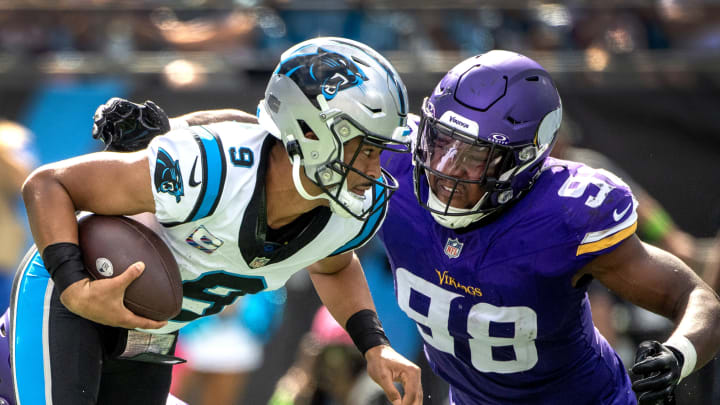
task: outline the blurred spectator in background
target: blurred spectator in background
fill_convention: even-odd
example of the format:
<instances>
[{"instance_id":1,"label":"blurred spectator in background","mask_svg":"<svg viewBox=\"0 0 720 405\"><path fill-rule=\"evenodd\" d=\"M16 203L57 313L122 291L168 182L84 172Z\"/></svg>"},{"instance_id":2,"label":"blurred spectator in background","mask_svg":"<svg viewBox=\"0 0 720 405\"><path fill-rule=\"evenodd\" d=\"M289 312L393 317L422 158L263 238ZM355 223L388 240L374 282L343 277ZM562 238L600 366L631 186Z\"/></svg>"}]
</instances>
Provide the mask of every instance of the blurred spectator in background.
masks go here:
<instances>
[{"instance_id":1,"label":"blurred spectator in background","mask_svg":"<svg viewBox=\"0 0 720 405\"><path fill-rule=\"evenodd\" d=\"M174 48L180 50L200 50L205 51L224 50L249 47L252 41L256 20L254 14L243 8L236 8L231 10L211 11L205 10L186 12L178 12L166 6L155 10L150 14L151 28L148 32L153 36L159 34L161 38Z\"/></svg>"},{"instance_id":2,"label":"blurred spectator in background","mask_svg":"<svg viewBox=\"0 0 720 405\"><path fill-rule=\"evenodd\" d=\"M408 27L419 28L412 24L413 18L400 10L386 9L378 9L372 1L362 0L336 0L331 7L318 8L316 2L277 0L264 1L264 6L255 9L261 34L256 45L261 49L282 50L294 43L316 36L331 35L357 39L380 51L400 48L402 35L408 34Z\"/></svg>"},{"instance_id":3,"label":"blurred spectator in background","mask_svg":"<svg viewBox=\"0 0 720 405\"><path fill-rule=\"evenodd\" d=\"M267 405L381 405L388 404L382 390L365 372L365 361L362 354L358 351L349 335L332 317L325 306L318 309L312 323L311 331L305 335L299 347L295 362L277 384L276 389Z\"/></svg>"},{"instance_id":4,"label":"blurred spectator in background","mask_svg":"<svg viewBox=\"0 0 720 405\"><path fill-rule=\"evenodd\" d=\"M27 234L26 229L21 223L19 206L20 202L20 190L24 180L29 174L35 159L30 151L32 136L29 130L16 122L0 119L0 228L3 232L0 232L0 307L4 310L8 306L13 277L21 255L26 245Z\"/></svg>"},{"instance_id":5,"label":"blurred spectator in background","mask_svg":"<svg viewBox=\"0 0 720 405\"><path fill-rule=\"evenodd\" d=\"M188 361L185 365L175 367L171 392L180 398L195 405L238 404L243 396L249 374L262 366L264 347L281 321L285 298L285 288L243 296L237 304L227 309L215 317L201 318L184 329L179 337L177 353Z\"/></svg>"}]
</instances>

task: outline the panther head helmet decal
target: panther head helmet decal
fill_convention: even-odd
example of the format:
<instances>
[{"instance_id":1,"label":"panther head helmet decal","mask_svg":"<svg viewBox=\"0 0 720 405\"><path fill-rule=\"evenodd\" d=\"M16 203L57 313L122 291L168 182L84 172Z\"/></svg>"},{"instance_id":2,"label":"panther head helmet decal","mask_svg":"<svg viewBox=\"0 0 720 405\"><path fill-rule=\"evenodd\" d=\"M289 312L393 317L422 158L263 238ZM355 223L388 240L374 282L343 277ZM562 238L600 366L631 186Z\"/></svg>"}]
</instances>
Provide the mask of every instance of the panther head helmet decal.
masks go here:
<instances>
[{"instance_id":1,"label":"panther head helmet decal","mask_svg":"<svg viewBox=\"0 0 720 405\"><path fill-rule=\"evenodd\" d=\"M283 74L292 79L302 90L305 95L318 107L316 99L318 94L323 94L326 100L333 99L338 92L351 87L360 85L369 79L354 61L341 54L318 47L316 53L298 54L282 62L276 73Z\"/></svg>"}]
</instances>

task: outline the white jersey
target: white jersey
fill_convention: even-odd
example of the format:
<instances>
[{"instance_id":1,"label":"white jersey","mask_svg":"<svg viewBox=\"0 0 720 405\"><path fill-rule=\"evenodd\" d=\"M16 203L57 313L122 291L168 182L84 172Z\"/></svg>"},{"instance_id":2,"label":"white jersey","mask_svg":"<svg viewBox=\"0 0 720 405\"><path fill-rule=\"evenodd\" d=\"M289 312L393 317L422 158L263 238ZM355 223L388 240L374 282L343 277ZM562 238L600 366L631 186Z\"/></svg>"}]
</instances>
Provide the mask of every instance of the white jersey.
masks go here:
<instances>
[{"instance_id":1,"label":"white jersey","mask_svg":"<svg viewBox=\"0 0 720 405\"><path fill-rule=\"evenodd\" d=\"M279 237L267 238L267 229L264 181L270 149L278 141L258 125L232 122L225 122L177 130L153 139L147 150L156 208L155 216L161 225L159 233L177 259L183 282L183 304L181 313L163 328L151 331L155 333L171 332L200 317L215 314L242 295L282 287L292 274L324 258L359 247L371 238L385 219L387 197L379 189L371 191L374 205L380 208L364 222L334 214L326 207L318 207L279 231L291 234L290 239Z\"/></svg>"}]
</instances>

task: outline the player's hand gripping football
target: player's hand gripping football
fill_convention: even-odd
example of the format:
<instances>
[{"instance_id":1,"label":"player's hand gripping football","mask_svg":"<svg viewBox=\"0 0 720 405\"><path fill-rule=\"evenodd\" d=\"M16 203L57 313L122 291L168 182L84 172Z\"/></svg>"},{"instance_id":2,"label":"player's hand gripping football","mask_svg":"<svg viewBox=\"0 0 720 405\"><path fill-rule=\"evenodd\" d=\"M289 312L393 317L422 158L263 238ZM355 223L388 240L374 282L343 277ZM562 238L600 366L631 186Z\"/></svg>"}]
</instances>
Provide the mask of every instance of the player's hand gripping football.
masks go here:
<instances>
[{"instance_id":1,"label":"player's hand gripping football","mask_svg":"<svg viewBox=\"0 0 720 405\"><path fill-rule=\"evenodd\" d=\"M370 348L365 354L368 375L377 383L381 386L390 402L394 405L413 405L422 404L423 399L423 395L420 378L421 374L420 369L389 346L385 345L381 345ZM404 396L401 396L393 383L395 382L401 383L404 389Z\"/></svg>"},{"instance_id":2,"label":"player's hand gripping football","mask_svg":"<svg viewBox=\"0 0 720 405\"><path fill-rule=\"evenodd\" d=\"M641 378L633 383L632 387L638 396L639 403L643 405L674 404L674 389L680 379L684 360L682 354L673 348L662 344L656 341L644 341L638 347L634 364L630 370Z\"/></svg>"},{"instance_id":3,"label":"player's hand gripping football","mask_svg":"<svg viewBox=\"0 0 720 405\"><path fill-rule=\"evenodd\" d=\"M94 115L94 122L92 136L96 139L100 139L105 145L105 150L110 151L126 152L144 149L155 136L163 134L171 130L168 116L161 108L151 101L147 101L143 104L139 104L120 98L112 98L104 104L98 107Z\"/></svg>"},{"instance_id":4,"label":"player's hand gripping football","mask_svg":"<svg viewBox=\"0 0 720 405\"><path fill-rule=\"evenodd\" d=\"M132 282L141 275L145 267L144 263L138 262L132 265L125 271L116 277L98 280L85 279L75 282L64 290L60 297L61 302L72 312L84 318L101 324L129 329L139 328L144 329L156 329L164 326L167 321L157 321L141 317L130 311L123 303L125 291Z\"/></svg>"}]
</instances>

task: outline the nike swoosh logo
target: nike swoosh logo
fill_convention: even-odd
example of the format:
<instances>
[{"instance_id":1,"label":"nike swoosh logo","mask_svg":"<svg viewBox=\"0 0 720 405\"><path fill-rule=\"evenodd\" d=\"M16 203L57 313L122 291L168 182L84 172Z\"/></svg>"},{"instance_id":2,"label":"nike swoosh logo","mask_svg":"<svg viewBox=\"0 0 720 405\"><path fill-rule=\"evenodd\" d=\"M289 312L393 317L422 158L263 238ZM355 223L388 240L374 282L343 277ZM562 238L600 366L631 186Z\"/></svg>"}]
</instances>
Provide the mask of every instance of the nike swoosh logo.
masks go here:
<instances>
[{"instance_id":1,"label":"nike swoosh logo","mask_svg":"<svg viewBox=\"0 0 720 405\"><path fill-rule=\"evenodd\" d=\"M190 187L196 187L202 183L202 181L195 181L195 173L198 157L196 156L195 160L192 167L190 175L189 184Z\"/></svg>"},{"instance_id":2,"label":"nike swoosh logo","mask_svg":"<svg viewBox=\"0 0 720 405\"><path fill-rule=\"evenodd\" d=\"M613 217L616 222L620 220L626 213L630 208L632 206L632 202L628 204L628 205L624 210L619 213L618 213L616 208L613 212Z\"/></svg>"}]
</instances>

